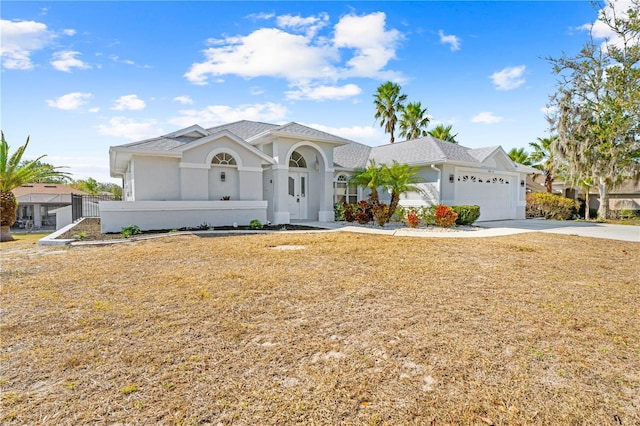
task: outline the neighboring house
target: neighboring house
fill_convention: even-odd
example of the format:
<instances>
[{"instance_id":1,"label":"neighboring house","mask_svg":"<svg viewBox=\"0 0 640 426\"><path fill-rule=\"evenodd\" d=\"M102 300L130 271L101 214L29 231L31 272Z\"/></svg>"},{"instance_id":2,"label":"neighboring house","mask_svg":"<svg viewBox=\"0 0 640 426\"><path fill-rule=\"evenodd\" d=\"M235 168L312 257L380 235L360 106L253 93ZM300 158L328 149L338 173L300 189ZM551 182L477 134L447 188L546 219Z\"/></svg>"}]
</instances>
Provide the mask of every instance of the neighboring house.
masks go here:
<instances>
[{"instance_id":1,"label":"neighboring house","mask_svg":"<svg viewBox=\"0 0 640 426\"><path fill-rule=\"evenodd\" d=\"M52 227L56 225L56 218L53 210L63 207L71 205L71 193L85 195L85 193L69 186L61 184L37 183L29 183L16 188L12 191L18 202L17 219L14 226L22 228L31 228Z\"/></svg>"},{"instance_id":2,"label":"neighboring house","mask_svg":"<svg viewBox=\"0 0 640 426\"><path fill-rule=\"evenodd\" d=\"M609 193L609 208L611 211L634 210L640 210L640 182L636 183L633 179L628 179L613 187ZM560 194L566 197L581 201L585 200L584 190L574 188L564 182L559 181L553 182L553 192ZM598 189L594 187L589 190L589 208L596 211L600 205L600 195Z\"/></svg>"},{"instance_id":3,"label":"neighboring house","mask_svg":"<svg viewBox=\"0 0 640 426\"><path fill-rule=\"evenodd\" d=\"M353 202L367 198L368 192L347 183L356 168L366 167L370 159L389 164L394 160L419 167L419 173L426 181L421 185L423 194L411 193L402 197L401 204L411 206L445 203L451 205L476 204L481 206L481 220L525 218L525 182L527 174L537 172L532 168L514 164L500 146L473 149L428 137L376 147L370 147L296 123L280 125L248 121L237 122L206 129L196 125L156 138L110 148L110 176L123 180L123 201L100 202L102 232L119 232L122 227L134 224L143 229L161 229L238 224L243 225L254 219L285 225L293 220L334 221L334 203L344 201Z\"/></svg>"}]
</instances>

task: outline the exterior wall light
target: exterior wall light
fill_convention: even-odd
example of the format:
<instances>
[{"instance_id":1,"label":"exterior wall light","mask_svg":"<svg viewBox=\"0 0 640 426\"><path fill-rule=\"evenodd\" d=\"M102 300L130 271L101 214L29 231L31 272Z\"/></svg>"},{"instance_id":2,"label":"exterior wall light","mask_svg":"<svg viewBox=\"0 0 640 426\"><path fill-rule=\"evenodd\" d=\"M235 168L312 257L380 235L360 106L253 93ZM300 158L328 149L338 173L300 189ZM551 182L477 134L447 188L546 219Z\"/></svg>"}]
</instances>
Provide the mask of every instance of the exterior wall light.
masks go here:
<instances>
[{"instance_id":1,"label":"exterior wall light","mask_svg":"<svg viewBox=\"0 0 640 426\"><path fill-rule=\"evenodd\" d=\"M521 180L520 182L520 186L523 187L525 187L525 180Z\"/></svg>"},{"instance_id":2,"label":"exterior wall light","mask_svg":"<svg viewBox=\"0 0 640 426\"><path fill-rule=\"evenodd\" d=\"M449 177L449 181L450 183L454 183L454 174L450 174Z\"/></svg>"},{"instance_id":3,"label":"exterior wall light","mask_svg":"<svg viewBox=\"0 0 640 426\"><path fill-rule=\"evenodd\" d=\"M225 182L226 178L226 174L223 170L220 174L220 180L223 182Z\"/></svg>"}]
</instances>

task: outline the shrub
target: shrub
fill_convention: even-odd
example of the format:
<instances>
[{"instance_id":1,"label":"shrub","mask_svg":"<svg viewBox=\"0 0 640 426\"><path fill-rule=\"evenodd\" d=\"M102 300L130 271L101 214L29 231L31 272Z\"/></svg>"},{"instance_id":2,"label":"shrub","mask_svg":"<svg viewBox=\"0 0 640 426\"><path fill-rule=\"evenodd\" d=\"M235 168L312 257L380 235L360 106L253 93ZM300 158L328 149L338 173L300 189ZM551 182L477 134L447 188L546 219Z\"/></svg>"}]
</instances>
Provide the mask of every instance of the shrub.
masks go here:
<instances>
[{"instance_id":1,"label":"shrub","mask_svg":"<svg viewBox=\"0 0 640 426\"><path fill-rule=\"evenodd\" d=\"M480 214L480 206L476 205L462 205L460 206L452 206L451 208L458 216L456 220L456 225L471 225L479 218Z\"/></svg>"},{"instance_id":2,"label":"shrub","mask_svg":"<svg viewBox=\"0 0 640 426\"><path fill-rule=\"evenodd\" d=\"M454 225L458 216L450 207L442 204L436 207L435 214L435 221L438 226L447 228Z\"/></svg>"},{"instance_id":3,"label":"shrub","mask_svg":"<svg viewBox=\"0 0 640 426\"><path fill-rule=\"evenodd\" d=\"M263 225L259 220L255 219L254 219L249 222L249 229L260 230L258 229L263 229Z\"/></svg>"},{"instance_id":4,"label":"shrub","mask_svg":"<svg viewBox=\"0 0 640 426\"><path fill-rule=\"evenodd\" d=\"M334 220L337 221L345 221L345 203L336 203L334 206Z\"/></svg>"},{"instance_id":5,"label":"shrub","mask_svg":"<svg viewBox=\"0 0 640 426\"><path fill-rule=\"evenodd\" d=\"M373 213L372 211L374 204L369 201L362 200L357 203L357 211L355 214L355 220L360 224L366 224L372 220L373 220Z\"/></svg>"},{"instance_id":6,"label":"shrub","mask_svg":"<svg viewBox=\"0 0 640 426\"><path fill-rule=\"evenodd\" d=\"M640 216L640 210L630 209L622 209L624 210L620 210L619 215L621 218L626 219L633 218L639 216Z\"/></svg>"},{"instance_id":7,"label":"shrub","mask_svg":"<svg viewBox=\"0 0 640 426\"><path fill-rule=\"evenodd\" d=\"M526 197L527 206L526 211L527 217L544 217L545 219L566 220L572 219L577 213L580 204L574 200L554 194L546 193L529 193Z\"/></svg>"},{"instance_id":8,"label":"shrub","mask_svg":"<svg viewBox=\"0 0 640 426\"><path fill-rule=\"evenodd\" d=\"M398 205L395 210L391 217L391 221L396 222L402 222L405 220L406 214L406 210L403 206L399 205Z\"/></svg>"},{"instance_id":9,"label":"shrub","mask_svg":"<svg viewBox=\"0 0 640 426\"><path fill-rule=\"evenodd\" d=\"M407 213L406 222L411 228L415 228L419 225L420 221L420 218L415 210L416 209L412 209Z\"/></svg>"},{"instance_id":10,"label":"shrub","mask_svg":"<svg viewBox=\"0 0 640 426\"><path fill-rule=\"evenodd\" d=\"M375 221L378 225L383 226L387 221L388 216L389 208L383 201L379 203L374 205L371 210L373 217Z\"/></svg>"},{"instance_id":11,"label":"shrub","mask_svg":"<svg viewBox=\"0 0 640 426\"><path fill-rule=\"evenodd\" d=\"M353 204L343 203L343 205L344 219L348 222L354 222L355 220L355 216L356 208Z\"/></svg>"},{"instance_id":12,"label":"shrub","mask_svg":"<svg viewBox=\"0 0 640 426\"><path fill-rule=\"evenodd\" d=\"M128 238L134 235L141 234L141 232L138 226L136 225L130 225L122 228L121 232L121 236L124 238Z\"/></svg>"},{"instance_id":13,"label":"shrub","mask_svg":"<svg viewBox=\"0 0 640 426\"><path fill-rule=\"evenodd\" d=\"M87 237L87 233L83 231L82 231L77 234L73 235L73 238L81 240Z\"/></svg>"},{"instance_id":14,"label":"shrub","mask_svg":"<svg viewBox=\"0 0 640 426\"><path fill-rule=\"evenodd\" d=\"M418 212L418 216L428 225L436 225L435 214L437 206L438 205L434 205L430 206L422 206Z\"/></svg>"}]
</instances>

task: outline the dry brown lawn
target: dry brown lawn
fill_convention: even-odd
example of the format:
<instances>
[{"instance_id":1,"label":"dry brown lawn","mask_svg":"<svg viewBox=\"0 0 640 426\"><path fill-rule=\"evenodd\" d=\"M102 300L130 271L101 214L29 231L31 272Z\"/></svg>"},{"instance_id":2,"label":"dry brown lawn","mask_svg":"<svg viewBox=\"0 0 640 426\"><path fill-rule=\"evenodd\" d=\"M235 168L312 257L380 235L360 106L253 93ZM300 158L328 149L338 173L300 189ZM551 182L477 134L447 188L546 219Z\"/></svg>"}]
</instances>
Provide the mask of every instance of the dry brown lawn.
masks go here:
<instances>
[{"instance_id":1,"label":"dry brown lawn","mask_svg":"<svg viewBox=\"0 0 640 426\"><path fill-rule=\"evenodd\" d=\"M1 424L182 424L449 425L639 425L640 417L640 244L537 233L486 239L416 239L345 233L282 234L220 237L177 236L101 247L41 248L28 241L1 245L2 268L0 382L2 389Z\"/></svg>"}]
</instances>

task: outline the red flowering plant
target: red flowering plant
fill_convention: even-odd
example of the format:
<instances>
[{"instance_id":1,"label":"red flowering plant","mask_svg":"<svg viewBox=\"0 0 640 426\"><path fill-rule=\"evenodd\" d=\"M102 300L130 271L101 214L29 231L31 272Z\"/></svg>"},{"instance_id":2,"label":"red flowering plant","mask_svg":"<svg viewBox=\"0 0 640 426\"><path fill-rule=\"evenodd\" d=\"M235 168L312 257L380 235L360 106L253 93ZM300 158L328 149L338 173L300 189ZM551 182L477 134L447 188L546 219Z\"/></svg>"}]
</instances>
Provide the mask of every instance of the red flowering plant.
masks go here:
<instances>
[{"instance_id":1,"label":"red flowering plant","mask_svg":"<svg viewBox=\"0 0 640 426\"><path fill-rule=\"evenodd\" d=\"M406 223L412 228L416 228L419 224L420 223L420 219L415 210L416 209L411 209L408 213L406 219Z\"/></svg>"},{"instance_id":2,"label":"red flowering plant","mask_svg":"<svg viewBox=\"0 0 640 426\"><path fill-rule=\"evenodd\" d=\"M435 221L438 226L448 228L454 225L456 220L458 216L450 207L446 205L441 204L436 207L435 214Z\"/></svg>"}]
</instances>

